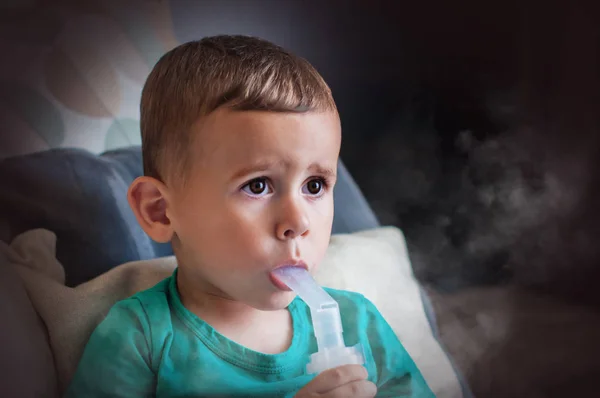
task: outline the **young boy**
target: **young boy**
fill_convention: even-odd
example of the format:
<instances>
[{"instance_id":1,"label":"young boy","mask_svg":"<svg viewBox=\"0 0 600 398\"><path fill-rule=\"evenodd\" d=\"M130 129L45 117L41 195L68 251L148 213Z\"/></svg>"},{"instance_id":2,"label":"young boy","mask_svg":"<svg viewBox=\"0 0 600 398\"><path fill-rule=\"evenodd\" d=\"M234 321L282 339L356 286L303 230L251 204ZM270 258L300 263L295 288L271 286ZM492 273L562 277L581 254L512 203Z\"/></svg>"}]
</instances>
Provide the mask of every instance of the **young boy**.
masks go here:
<instances>
[{"instance_id":1,"label":"young boy","mask_svg":"<svg viewBox=\"0 0 600 398\"><path fill-rule=\"evenodd\" d=\"M218 36L180 45L162 57L152 71L144 87L141 104L141 122L144 175L133 182L128 193L129 202L143 230L157 242L171 242L179 265L173 275L154 287L116 304L91 336L66 396L73 397L374 397L433 397L417 367L373 304L357 293L327 290L339 303L346 345L363 344L366 365L347 365L312 376L304 371L310 355L317 350L308 306L275 278L273 270L290 264L314 271L324 257L329 242L333 217L333 192L341 140L340 120L329 87L309 63L264 40L242 36Z\"/></svg>"}]
</instances>

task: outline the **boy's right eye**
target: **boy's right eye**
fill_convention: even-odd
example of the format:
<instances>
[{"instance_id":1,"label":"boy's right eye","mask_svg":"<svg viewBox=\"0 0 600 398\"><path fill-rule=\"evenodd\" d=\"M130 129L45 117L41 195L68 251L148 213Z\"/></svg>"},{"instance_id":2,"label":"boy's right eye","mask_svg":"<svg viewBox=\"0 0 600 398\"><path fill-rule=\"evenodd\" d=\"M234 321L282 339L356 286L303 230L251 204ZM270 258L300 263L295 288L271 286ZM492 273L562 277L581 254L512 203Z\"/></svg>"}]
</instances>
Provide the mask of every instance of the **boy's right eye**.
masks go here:
<instances>
[{"instance_id":1,"label":"boy's right eye","mask_svg":"<svg viewBox=\"0 0 600 398\"><path fill-rule=\"evenodd\" d=\"M263 196L270 193L270 188L268 182L266 178L257 178L252 180L241 188L248 194L252 196Z\"/></svg>"}]
</instances>

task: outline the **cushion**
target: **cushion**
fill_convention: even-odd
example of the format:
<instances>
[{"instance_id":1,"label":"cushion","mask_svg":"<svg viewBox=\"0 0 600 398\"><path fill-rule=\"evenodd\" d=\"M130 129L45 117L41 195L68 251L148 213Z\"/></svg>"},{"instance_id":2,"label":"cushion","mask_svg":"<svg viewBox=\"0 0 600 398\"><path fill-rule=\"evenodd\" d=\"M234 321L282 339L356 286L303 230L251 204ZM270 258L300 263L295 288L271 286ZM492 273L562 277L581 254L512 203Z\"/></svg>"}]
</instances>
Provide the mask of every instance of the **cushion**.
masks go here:
<instances>
[{"instance_id":1,"label":"cushion","mask_svg":"<svg viewBox=\"0 0 600 398\"><path fill-rule=\"evenodd\" d=\"M334 203L335 211L332 229L332 234L340 234L372 229L380 226L378 219L358 186L344 164L341 160L338 165L338 174L336 184L334 188Z\"/></svg>"},{"instance_id":2,"label":"cushion","mask_svg":"<svg viewBox=\"0 0 600 398\"><path fill-rule=\"evenodd\" d=\"M360 292L373 302L389 322L421 370L427 381L438 397L462 397L460 384L448 358L430 329L420 295L419 285L413 276L402 233L394 227L383 227L350 234L333 235L325 258L316 277L317 281L326 286ZM59 376L61 392L68 385L89 335L115 302L151 286L171 274L176 265L174 257L170 256L147 261L141 260L120 265L90 281L73 288L64 285L64 273L55 255L56 235L48 230L38 229L25 232L14 239L10 246L0 243L0 247L21 276L37 311L43 319L47 326Z\"/></svg>"},{"instance_id":3,"label":"cushion","mask_svg":"<svg viewBox=\"0 0 600 398\"><path fill-rule=\"evenodd\" d=\"M27 230L39 228L51 230L57 235L57 257L65 269L67 286L76 286L105 272L117 265L132 261L156 258L173 254L170 244L160 244L153 241L146 235L138 224L126 198L128 186L136 177L142 175L141 147L136 146L107 152L99 156L83 149L58 149L7 159L0 163L0 175L5 176L0 181L0 219L8 220L7 231L2 232L8 242L17 235ZM340 161L338 182L335 188L335 202L336 212L333 224L333 233L346 233L378 226L377 219L344 166Z\"/></svg>"},{"instance_id":4,"label":"cushion","mask_svg":"<svg viewBox=\"0 0 600 398\"><path fill-rule=\"evenodd\" d=\"M8 219L11 238L24 231L35 228L49 229L57 235L57 257L65 268L67 285L72 286L82 283L106 271L116 265L129 261L152 258L172 254L170 245L154 243L140 228L127 202L126 193L129 185L142 171L141 153L139 148L128 150L117 150L98 156L81 149L57 149L5 160L0 165L0 174L6 177L0 182L2 194L0 198L0 218Z\"/></svg>"},{"instance_id":5,"label":"cushion","mask_svg":"<svg viewBox=\"0 0 600 398\"><path fill-rule=\"evenodd\" d=\"M455 372L451 361L433 333L422 298L420 286L414 276L403 233L397 227L380 227L355 233L333 236L325 258L314 277L323 286L360 293L372 301L396 333L399 339L416 363L430 387L437 397L469 397L468 388L464 395L460 376Z\"/></svg>"}]
</instances>

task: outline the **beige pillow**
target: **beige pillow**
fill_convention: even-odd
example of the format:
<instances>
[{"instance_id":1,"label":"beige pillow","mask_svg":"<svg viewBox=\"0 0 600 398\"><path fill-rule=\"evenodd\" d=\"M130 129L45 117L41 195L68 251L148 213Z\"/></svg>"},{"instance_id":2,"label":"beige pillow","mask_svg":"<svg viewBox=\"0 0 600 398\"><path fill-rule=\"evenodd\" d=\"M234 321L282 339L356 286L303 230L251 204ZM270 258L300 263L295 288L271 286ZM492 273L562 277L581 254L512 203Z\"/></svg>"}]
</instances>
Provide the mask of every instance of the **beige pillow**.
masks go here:
<instances>
[{"instance_id":1,"label":"beige pillow","mask_svg":"<svg viewBox=\"0 0 600 398\"><path fill-rule=\"evenodd\" d=\"M45 322L58 376L59 391L61 395L69 384L85 345L93 330L103 318L114 303L152 286L170 275L175 267L175 259L170 257L140 262L129 263L116 267L92 280L74 288L65 286L64 270L55 257L56 237L52 232L42 229L28 231L18 236L7 247L4 242L0 242L0 248L22 278L29 297L39 315Z\"/></svg>"},{"instance_id":2,"label":"beige pillow","mask_svg":"<svg viewBox=\"0 0 600 398\"><path fill-rule=\"evenodd\" d=\"M379 308L417 364L431 388L438 397L462 397L460 386L449 360L432 334L421 299L418 284L413 276L402 233L397 228L384 227L356 233L332 236L326 257L315 278L324 286L355 291L363 294ZM64 271L55 256L55 235L50 231L40 229L29 231L17 237L9 247L2 247L23 279L34 306L46 324L59 376L59 382L62 392L70 381L89 335L115 302L152 286L171 274L176 265L175 258L170 257L124 264L76 288L69 288L64 285Z\"/></svg>"},{"instance_id":3,"label":"beige pillow","mask_svg":"<svg viewBox=\"0 0 600 398\"><path fill-rule=\"evenodd\" d=\"M333 236L325 258L314 278L322 285L333 288L352 291L360 293L373 302L390 325L419 368L430 387L438 398L463 397L462 389L448 357L432 333L421 298L419 285L413 274L403 234L400 230L394 227L382 227L374 229L350 234Z\"/></svg>"}]
</instances>

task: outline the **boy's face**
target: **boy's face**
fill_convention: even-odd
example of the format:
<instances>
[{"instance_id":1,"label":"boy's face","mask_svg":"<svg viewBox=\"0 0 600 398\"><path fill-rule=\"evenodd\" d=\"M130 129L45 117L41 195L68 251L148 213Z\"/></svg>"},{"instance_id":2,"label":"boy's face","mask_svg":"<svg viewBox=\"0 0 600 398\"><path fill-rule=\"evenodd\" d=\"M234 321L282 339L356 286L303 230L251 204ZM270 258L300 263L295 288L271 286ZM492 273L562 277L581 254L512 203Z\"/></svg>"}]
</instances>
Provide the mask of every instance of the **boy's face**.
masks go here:
<instances>
[{"instance_id":1,"label":"boy's face","mask_svg":"<svg viewBox=\"0 0 600 398\"><path fill-rule=\"evenodd\" d=\"M333 196L341 138L341 129L338 114L333 112L298 114L218 109L193 127L192 161L185 187L171 194L167 214L179 242L176 247L181 277L193 283L197 281L208 293L243 302L255 308L264 310L285 308L295 295L278 287L271 277L271 271L283 265L298 263L313 271L323 258L329 243L334 211Z\"/></svg>"}]
</instances>

